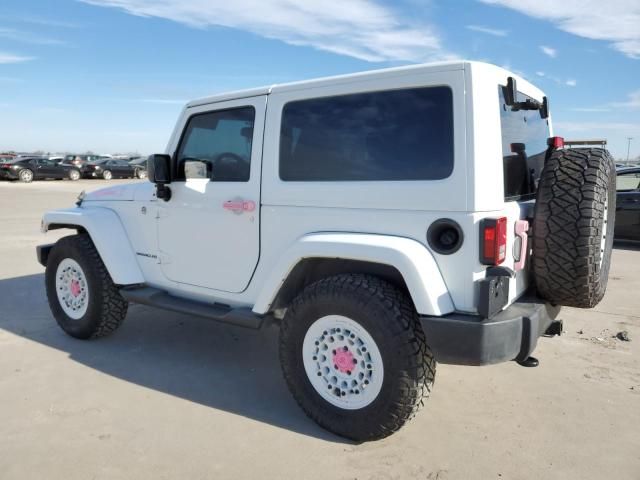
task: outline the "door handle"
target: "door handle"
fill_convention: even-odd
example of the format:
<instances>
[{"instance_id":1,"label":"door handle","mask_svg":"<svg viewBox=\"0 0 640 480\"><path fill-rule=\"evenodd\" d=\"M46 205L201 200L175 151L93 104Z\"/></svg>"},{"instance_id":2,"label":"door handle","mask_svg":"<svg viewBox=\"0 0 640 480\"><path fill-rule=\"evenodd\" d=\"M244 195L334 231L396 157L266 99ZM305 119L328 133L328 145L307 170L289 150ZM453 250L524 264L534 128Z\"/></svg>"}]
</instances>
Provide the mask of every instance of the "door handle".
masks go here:
<instances>
[{"instance_id":1,"label":"door handle","mask_svg":"<svg viewBox=\"0 0 640 480\"><path fill-rule=\"evenodd\" d=\"M223 202L223 208L237 213L248 212L253 212L256 207L255 202L250 200L246 201L242 200L231 200Z\"/></svg>"}]
</instances>

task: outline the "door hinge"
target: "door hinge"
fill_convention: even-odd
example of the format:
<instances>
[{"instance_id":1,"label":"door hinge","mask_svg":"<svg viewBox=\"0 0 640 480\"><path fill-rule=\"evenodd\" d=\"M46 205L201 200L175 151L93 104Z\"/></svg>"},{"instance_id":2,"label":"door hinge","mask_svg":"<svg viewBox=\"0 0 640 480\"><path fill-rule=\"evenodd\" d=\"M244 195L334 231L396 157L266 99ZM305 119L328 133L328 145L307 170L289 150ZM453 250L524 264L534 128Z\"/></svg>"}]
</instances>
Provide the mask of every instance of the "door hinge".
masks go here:
<instances>
[{"instance_id":1,"label":"door hinge","mask_svg":"<svg viewBox=\"0 0 640 480\"><path fill-rule=\"evenodd\" d=\"M169 213L168 209L159 207L157 209L156 218L165 218L169 216Z\"/></svg>"}]
</instances>

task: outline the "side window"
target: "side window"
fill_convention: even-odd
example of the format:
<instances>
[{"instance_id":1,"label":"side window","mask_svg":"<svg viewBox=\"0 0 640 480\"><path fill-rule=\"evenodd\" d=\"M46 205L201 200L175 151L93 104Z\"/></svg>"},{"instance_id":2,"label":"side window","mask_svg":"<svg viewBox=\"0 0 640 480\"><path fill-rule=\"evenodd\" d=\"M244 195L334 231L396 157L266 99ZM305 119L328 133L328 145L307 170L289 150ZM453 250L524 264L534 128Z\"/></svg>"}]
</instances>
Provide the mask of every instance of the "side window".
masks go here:
<instances>
[{"instance_id":1,"label":"side window","mask_svg":"<svg viewBox=\"0 0 640 480\"><path fill-rule=\"evenodd\" d=\"M616 191L628 191L637 190L640 186L640 172L629 172L627 173L618 174L616 178Z\"/></svg>"},{"instance_id":2,"label":"side window","mask_svg":"<svg viewBox=\"0 0 640 480\"><path fill-rule=\"evenodd\" d=\"M365 181L432 180L444 179L452 173L454 160L453 99L452 90L445 86L439 86L353 94L289 102L283 108L281 128L279 166L280 178L285 181Z\"/></svg>"},{"instance_id":3,"label":"side window","mask_svg":"<svg viewBox=\"0 0 640 480\"><path fill-rule=\"evenodd\" d=\"M177 155L177 179L207 178L211 181L222 182L248 182L250 177L250 167L255 110L252 106L198 114L191 117L186 125Z\"/></svg>"}]
</instances>

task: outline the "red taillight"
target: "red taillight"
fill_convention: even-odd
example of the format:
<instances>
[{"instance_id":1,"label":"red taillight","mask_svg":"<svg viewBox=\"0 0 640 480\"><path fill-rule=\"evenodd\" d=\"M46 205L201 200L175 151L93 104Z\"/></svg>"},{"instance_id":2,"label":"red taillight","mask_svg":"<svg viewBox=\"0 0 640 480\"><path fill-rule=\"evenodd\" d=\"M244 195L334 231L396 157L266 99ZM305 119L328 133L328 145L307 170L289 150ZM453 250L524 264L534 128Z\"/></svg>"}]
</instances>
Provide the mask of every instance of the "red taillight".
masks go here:
<instances>
[{"instance_id":1,"label":"red taillight","mask_svg":"<svg viewBox=\"0 0 640 480\"><path fill-rule=\"evenodd\" d=\"M547 142L548 146L553 148L556 149L563 148L564 146L564 137L555 136L553 137L548 138Z\"/></svg>"},{"instance_id":2,"label":"red taillight","mask_svg":"<svg viewBox=\"0 0 640 480\"><path fill-rule=\"evenodd\" d=\"M499 218L491 218L483 219L481 223L481 263L487 265L499 265L506 259L507 235L507 217L501 217Z\"/></svg>"}]
</instances>

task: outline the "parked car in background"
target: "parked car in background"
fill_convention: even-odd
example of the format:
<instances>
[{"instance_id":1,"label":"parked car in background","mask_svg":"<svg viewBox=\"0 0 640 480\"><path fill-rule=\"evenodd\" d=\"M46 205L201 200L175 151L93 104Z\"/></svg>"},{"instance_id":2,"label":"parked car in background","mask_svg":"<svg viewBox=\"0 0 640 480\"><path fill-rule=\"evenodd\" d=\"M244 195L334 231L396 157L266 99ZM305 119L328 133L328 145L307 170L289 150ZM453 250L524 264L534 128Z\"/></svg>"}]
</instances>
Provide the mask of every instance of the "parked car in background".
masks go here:
<instances>
[{"instance_id":1,"label":"parked car in background","mask_svg":"<svg viewBox=\"0 0 640 480\"><path fill-rule=\"evenodd\" d=\"M62 179L67 178L74 181L80 179L81 175L79 168L73 166L63 165L46 157L19 157L6 163L0 164L0 179L11 180L19 180L25 183L29 183L34 180L41 179Z\"/></svg>"},{"instance_id":2,"label":"parked car in background","mask_svg":"<svg viewBox=\"0 0 640 480\"><path fill-rule=\"evenodd\" d=\"M137 173L137 177L142 179L147 178L147 161L148 157L139 157L133 160L129 160L129 164L136 167L138 169Z\"/></svg>"},{"instance_id":3,"label":"parked car in background","mask_svg":"<svg viewBox=\"0 0 640 480\"><path fill-rule=\"evenodd\" d=\"M108 159L103 159L84 164L81 169L82 176L85 178L101 178L107 180L114 178L146 178L146 166L131 165L128 161L124 160Z\"/></svg>"},{"instance_id":4,"label":"parked car in background","mask_svg":"<svg viewBox=\"0 0 640 480\"><path fill-rule=\"evenodd\" d=\"M81 155L71 154L66 156L59 162L65 165L70 165L81 166L87 163L107 159L111 157L100 155Z\"/></svg>"},{"instance_id":5,"label":"parked car in background","mask_svg":"<svg viewBox=\"0 0 640 480\"><path fill-rule=\"evenodd\" d=\"M616 239L633 240L640 241L640 167L617 169L616 185L617 195L616 218L614 235Z\"/></svg>"},{"instance_id":6,"label":"parked car in background","mask_svg":"<svg viewBox=\"0 0 640 480\"><path fill-rule=\"evenodd\" d=\"M5 163L15 159L16 158L15 155L11 154L0 154L0 164L3 163Z\"/></svg>"}]
</instances>

